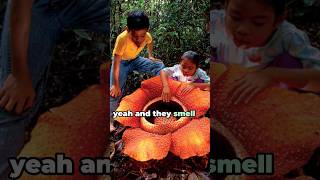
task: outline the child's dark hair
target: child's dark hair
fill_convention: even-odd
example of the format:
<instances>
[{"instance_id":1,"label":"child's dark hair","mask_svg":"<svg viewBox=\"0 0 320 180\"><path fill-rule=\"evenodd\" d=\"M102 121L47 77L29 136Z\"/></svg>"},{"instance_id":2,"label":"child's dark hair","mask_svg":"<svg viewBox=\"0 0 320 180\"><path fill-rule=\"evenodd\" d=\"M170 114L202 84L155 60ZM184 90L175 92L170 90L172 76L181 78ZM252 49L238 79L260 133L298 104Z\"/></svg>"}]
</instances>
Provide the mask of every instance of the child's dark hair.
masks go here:
<instances>
[{"instance_id":1,"label":"child's dark hair","mask_svg":"<svg viewBox=\"0 0 320 180\"><path fill-rule=\"evenodd\" d=\"M276 16L280 16L285 14L286 6L286 0L258 0L265 3L273 7L273 8L275 12ZM227 5L230 0L226 0L226 5Z\"/></svg>"},{"instance_id":2,"label":"child's dark hair","mask_svg":"<svg viewBox=\"0 0 320 180\"><path fill-rule=\"evenodd\" d=\"M186 52L182 55L182 58L186 58L190 60L191 60L191 62L195 64L197 68L198 66L199 68L200 60L201 59L199 54L193 51L188 51Z\"/></svg>"},{"instance_id":3,"label":"child's dark hair","mask_svg":"<svg viewBox=\"0 0 320 180\"><path fill-rule=\"evenodd\" d=\"M129 14L127 18L127 26L129 31L131 30L135 30L148 29L149 27L149 19L147 15L142 11L134 11L130 13Z\"/></svg>"}]
</instances>

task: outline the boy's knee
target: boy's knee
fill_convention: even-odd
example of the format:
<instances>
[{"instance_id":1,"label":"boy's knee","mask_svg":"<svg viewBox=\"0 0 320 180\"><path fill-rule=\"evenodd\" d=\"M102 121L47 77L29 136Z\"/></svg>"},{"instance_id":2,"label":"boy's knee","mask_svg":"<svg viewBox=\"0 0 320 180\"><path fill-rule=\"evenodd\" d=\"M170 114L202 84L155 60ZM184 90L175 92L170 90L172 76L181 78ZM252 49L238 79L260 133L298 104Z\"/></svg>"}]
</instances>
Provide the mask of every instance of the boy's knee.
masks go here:
<instances>
[{"instance_id":1,"label":"boy's knee","mask_svg":"<svg viewBox=\"0 0 320 180\"><path fill-rule=\"evenodd\" d=\"M37 114L42 101L43 96L43 92L42 90L37 92L37 100L33 103L32 107L20 114L16 114L11 112L9 112L4 109L0 107L0 128L3 124L16 123L20 122L20 121L26 126L33 122L32 121L36 120Z\"/></svg>"},{"instance_id":2,"label":"boy's knee","mask_svg":"<svg viewBox=\"0 0 320 180\"><path fill-rule=\"evenodd\" d=\"M110 113L112 114L112 112L116 110L119 105L120 99L122 97L115 97L117 98L111 97L110 98L110 103L109 101L110 105L109 103L110 107L109 105L110 109Z\"/></svg>"},{"instance_id":3,"label":"boy's knee","mask_svg":"<svg viewBox=\"0 0 320 180\"><path fill-rule=\"evenodd\" d=\"M7 111L2 108L0 108L0 127L1 125L1 124L10 123L17 121L24 118L23 117L22 115L16 115L12 113L7 112Z\"/></svg>"},{"instance_id":4,"label":"boy's knee","mask_svg":"<svg viewBox=\"0 0 320 180\"><path fill-rule=\"evenodd\" d=\"M163 62L159 62L158 61L156 70L155 74L156 76L160 75L160 71L164 68L165 68L165 66Z\"/></svg>"},{"instance_id":5,"label":"boy's knee","mask_svg":"<svg viewBox=\"0 0 320 180\"><path fill-rule=\"evenodd\" d=\"M122 96L114 97L110 96L110 103L118 103L120 101L121 97Z\"/></svg>"},{"instance_id":6,"label":"boy's knee","mask_svg":"<svg viewBox=\"0 0 320 180\"><path fill-rule=\"evenodd\" d=\"M165 69L165 66L163 62L160 62L160 69L161 71L164 67Z\"/></svg>"}]
</instances>

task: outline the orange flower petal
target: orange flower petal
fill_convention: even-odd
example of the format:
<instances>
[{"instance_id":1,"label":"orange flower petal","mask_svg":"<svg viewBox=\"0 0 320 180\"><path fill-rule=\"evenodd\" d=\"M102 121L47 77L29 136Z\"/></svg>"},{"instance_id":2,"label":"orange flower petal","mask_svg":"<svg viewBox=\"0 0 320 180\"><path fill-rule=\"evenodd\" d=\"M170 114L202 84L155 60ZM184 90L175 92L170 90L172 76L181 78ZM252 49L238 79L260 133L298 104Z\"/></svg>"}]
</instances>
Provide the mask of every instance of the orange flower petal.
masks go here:
<instances>
[{"instance_id":1,"label":"orange flower petal","mask_svg":"<svg viewBox=\"0 0 320 180\"><path fill-rule=\"evenodd\" d=\"M162 95L162 88L163 90L162 82L159 76L158 76L146 80L141 83L141 89L148 93L148 97L151 99L153 99ZM172 94L172 96L174 96L180 86L181 82L176 81L169 79L168 80L168 84Z\"/></svg>"},{"instance_id":2,"label":"orange flower petal","mask_svg":"<svg viewBox=\"0 0 320 180\"><path fill-rule=\"evenodd\" d=\"M196 112L196 117L200 117L202 116L209 110L210 106L210 92L208 91L204 91L199 89L195 89L193 90L189 93L185 95L181 94L181 89L188 85L187 83L182 83L181 86L176 94L177 100L178 98L187 109L188 111L193 110L197 111Z\"/></svg>"},{"instance_id":3,"label":"orange flower petal","mask_svg":"<svg viewBox=\"0 0 320 180\"><path fill-rule=\"evenodd\" d=\"M140 117L136 117L134 116L135 112L139 111L143 111L142 110L144 106L149 100L148 96L147 95L142 89L139 89L130 95L124 97L121 102L119 106L116 111L120 111L125 112L130 111L134 114L133 115L132 117L119 117L121 116L114 118L114 119L119 122L125 126L138 127L140 126Z\"/></svg>"},{"instance_id":4,"label":"orange flower petal","mask_svg":"<svg viewBox=\"0 0 320 180\"><path fill-rule=\"evenodd\" d=\"M203 118L201 119L193 119L190 123L178 130L172 134L172 144L170 150L172 153L182 158L182 159L186 159L193 156L202 156L208 154L210 151L210 120L207 118Z\"/></svg>"},{"instance_id":5,"label":"orange flower petal","mask_svg":"<svg viewBox=\"0 0 320 180\"><path fill-rule=\"evenodd\" d=\"M105 150L107 143L108 132L106 116L106 108L101 104L104 104L105 100L102 95L100 86L92 86L71 101L64 105L50 110L39 117L38 121L31 134L31 140L25 145L20 154L19 157L55 157L55 154L60 152L73 159L75 163L75 167L78 167L80 159L84 157L95 157L102 156ZM51 179L51 177L51 176L40 175L35 177L24 173L21 179ZM94 177L88 176L88 177L81 175L77 168L75 168L75 172L74 179L91 179ZM61 178L56 177L52 179L67 179L71 176L61 176Z\"/></svg>"},{"instance_id":6,"label":"orange flower petal","mask_svg":"<svg viewBox=\"0 0 320 180\"><path fill-rule=\"evenodd\" d=\"M73 119L76 121L80 121L84 119L88 119L98 111L104 112L105 114L107 113L105 100L103 97L102 89L101 86L95 85L93 85L80 93L78 96L67 103L59 107L51 108L49 111L58 115L59 115L65 119L66 119L66 123L74 123L68 120L69 119Z\"/></svg>"},{"instance_id":7,"label":"orange flower petal","mask_svg":"<svg viewBox=\"0 0 320 180\"><path fill-rule=\"evenodd\" d=\"M133 128L135 129L129 129L125 131L122 138L125 144L124 151L124 153L128 155L132 158L139 161L149 161L147 160L155 159L159 160L165 158L167 155L170 147L171 141L171 134L163 135L158 135L146 132L138 128Z\"/></svg>"}]
</instances>

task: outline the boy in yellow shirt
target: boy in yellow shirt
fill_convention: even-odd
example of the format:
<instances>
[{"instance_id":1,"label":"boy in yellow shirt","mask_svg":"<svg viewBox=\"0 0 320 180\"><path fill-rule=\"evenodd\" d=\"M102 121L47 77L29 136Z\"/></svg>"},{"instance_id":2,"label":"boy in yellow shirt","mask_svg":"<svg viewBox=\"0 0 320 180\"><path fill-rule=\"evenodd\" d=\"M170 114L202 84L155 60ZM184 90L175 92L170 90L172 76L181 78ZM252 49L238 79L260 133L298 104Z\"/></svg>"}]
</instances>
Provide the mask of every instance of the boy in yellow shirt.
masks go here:
<instances>
[{"instance_id":1,"label":"boy in yellow shirt","mask_svg":"<svg viewBox=\"0 0 320 180\"><path fill-rule=\"evenodd\" d=\"M156 60L152 55L153 44L151 35L148 31L149 27L149 18L143 12L139 11L133 11L128 15L127 20L127 29L119 35L118 34L113 52L113 60L111 69L110 80L110 131L114 131L113 120L112 114L118 106L121 98L124 93L124 89L128 74L134 70L140 72L150 74L156 76L160 74L160 70L164 68L164 64L160 61ZM143 49L147 44L149 58L145 58L138 55Z\"/></svg>"}]
</instances>

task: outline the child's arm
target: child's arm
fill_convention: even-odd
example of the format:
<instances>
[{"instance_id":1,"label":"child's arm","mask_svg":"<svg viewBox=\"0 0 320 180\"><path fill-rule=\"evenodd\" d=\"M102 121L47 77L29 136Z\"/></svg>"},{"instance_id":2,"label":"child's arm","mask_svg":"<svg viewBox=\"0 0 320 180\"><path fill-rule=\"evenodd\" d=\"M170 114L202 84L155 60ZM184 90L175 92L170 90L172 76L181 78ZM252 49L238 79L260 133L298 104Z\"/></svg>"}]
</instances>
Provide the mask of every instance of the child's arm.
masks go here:
<instances>
[{"instance_id":1,"label":"child's arm","mask_svg":"<svg viewBox=\"0 0 320 180\"><path fill-rule=\"evenodd\" d=\"M115 54L114 58L113 75L113 84L110 89L110 96L115 97L117 97L121 95L121 90L119 82L119 74L120 68L121 56Z\"/></svg>"},{"instance_id":2,"label":"child's arm","mask_svg":"<svg viewBox=\"0 0 320 180\"><path fill-rule=\"evenodd\" d=\"M237 81L229 93L231 98L229 102L236 104L243 102L247 103L258 93L269 86L271 86L280 82L284 83L288 85L293 88L300 88L307 87L309 91L320 92L320 71L312 69L290 69L282 68L270 67L265 69L250 73L246 75L242 78Z\"/></svg>"},{"instance_id":3,"label":"child's arm","mask_svg":"<svg viewBox=\"0 0 320 180\"><path fill-rule=\"evenodd\" d=\"M277 82L282 82L287 84L291 87L296 88L302 88L306 87L308 91L309 90L315 92L320 92L320 72L319 70L311 69L291 69L279 68L271 67L264 70L270 78ZM312 89L308 89L308 87L311 88L312 86Z\"/></svg>"},{"instance_id":4,"label":"child's arm","mask_svg":"<svg viewBox=\"0 0 320 180\"><path fill-rule=\"evenodd\" d=\"M32 85L32 81L30 75L28 67L28 58L27 54L29 41L30 24L31 20L31 15L33 0L26 0L22 1L18 0L13 0L11 6L7 8L11 8L10 21L10 26L11 32L10 34L12 55L11 61L12 73L8 76L0 90L0 106L8 111L14 111L18 114L22 113L23 111L32 106L33 101L35 97L35 91Z\"/></svg>"},{"instance_id":5,"label":"child's arm","mask_svg":"<svg viewBox=\"0 0 320 180\"><path fill-rule=\"evenodd\" d=\"M198 88L202 90L210 90L210 83L192 83L192 85L196 88Z\"/></svg>"},{"instance_id":6,"label":"child's arm","mask_svg":"<svg viewBox=\"0 0 320 180\"><path fill-rule=\"evenodd\" d=\"M160 72L160 76L162 83L163 88L162 93L162 98L164 102L169 102L171 98L171 94L170 89L168 83L168 76L166 72L162 70Z\"/></svg>"},{"instance_id":7,"label":"child's arm","mask_svg":"<svg viewBox=\"0 0 320 180\"><path fill-rule=\"evenodd\" d=\"M202 90L210 90L210 84L208 83L189 83L189 85L182 89L181 92L183 94L187 94L193 90L193 89L198 88Z\"/></svg>"},{"instance_id":8,"label":"child's arm","mask_svg":"<svg viewBox=\"0 0 320 180\"><path fill-rule=\"evenodd\" d=\"M184 88L183 88L181 92L184 94L186 94L192 91L193 89L198 88L202 90L210 90L210 77L208 76L206 72L201 69L198 69L197 73L198 73L199 78L204 82L202 83L193 83L195 82L189 83L189 85Z\"/></svg>"},{"instance_id":9,"label":"child's arm","mask_svg":"<svg viewBox=\"0 0 320 180\"><path fill-rule=\"evenodd\" d=\"M156 61L157 59L153 57L153 41L151 41L148 45L147 43L148 53L149 57L148 58L153 61Z\"/></svg>"}]
</instances>

